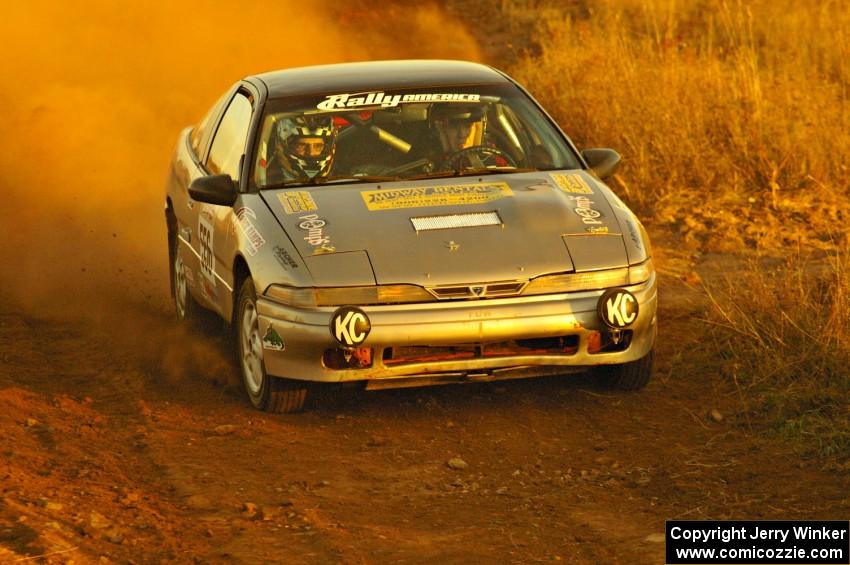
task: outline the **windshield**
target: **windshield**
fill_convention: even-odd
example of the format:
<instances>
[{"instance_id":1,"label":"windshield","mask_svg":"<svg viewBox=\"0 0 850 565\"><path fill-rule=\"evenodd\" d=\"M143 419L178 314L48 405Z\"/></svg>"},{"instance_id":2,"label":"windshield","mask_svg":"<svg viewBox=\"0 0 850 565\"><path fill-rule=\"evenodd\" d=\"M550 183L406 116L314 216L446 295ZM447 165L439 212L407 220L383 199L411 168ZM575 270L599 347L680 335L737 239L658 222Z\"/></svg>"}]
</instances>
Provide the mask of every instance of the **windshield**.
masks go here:
<instances>
[{"instance_id":1,"label":"windshield","mask_svg":"<svg viewBox=\"0 0 850 565\"><path fill-rule=\"evenodd\" d=\"M253 180L257 188L362 180L372 182L444 176L580 168L578 161L560 134L527 96L513 85L480 86L442 87L319 95L271 100L267 103L257 144Z\"/></svg>"}]
</instances>

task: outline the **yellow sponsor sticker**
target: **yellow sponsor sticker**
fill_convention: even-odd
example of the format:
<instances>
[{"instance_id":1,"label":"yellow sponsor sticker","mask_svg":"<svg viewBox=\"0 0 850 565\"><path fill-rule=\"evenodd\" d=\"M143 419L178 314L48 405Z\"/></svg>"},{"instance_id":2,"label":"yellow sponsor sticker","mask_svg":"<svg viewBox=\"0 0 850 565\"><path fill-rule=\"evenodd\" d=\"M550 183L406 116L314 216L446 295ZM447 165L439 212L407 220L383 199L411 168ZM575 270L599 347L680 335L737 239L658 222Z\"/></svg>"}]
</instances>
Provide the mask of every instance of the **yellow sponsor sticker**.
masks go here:
<instances>
[{"instance_id":1,"label":"yellow sponsor sticker","mask_svg":"<svg viewBox=\"0 0 850 565\"><path fill-rule=\"evenodd\" d=\"M310 193L306 191L288 191L277 194L286 214L293 214L297 213L315 211L317 207Z\"/></svg>"},{"instance_id":2,"label":"yellow sponsor sticker","mask_svg":"<svg viewBox=\"0 0 850 565\"><path fill-rule=\"evenodd\" d=\"M371 211L441 206L453 206L483 204L507 197L513 194L508 184L503 182L481 183L377 190L360 192L367 208Z\"/></svg>"},{"instance_id":3,"label":"yellow sponsor sticker","mask_svg":"<svg viewBox=\"0 0 850 565\"><path fill-rule=\"evenodd\" d=\"M591 188L580 174L552 174L550 175L562 191L573 194L593 194L593 190Z\"/></svg>"}]
</instances>

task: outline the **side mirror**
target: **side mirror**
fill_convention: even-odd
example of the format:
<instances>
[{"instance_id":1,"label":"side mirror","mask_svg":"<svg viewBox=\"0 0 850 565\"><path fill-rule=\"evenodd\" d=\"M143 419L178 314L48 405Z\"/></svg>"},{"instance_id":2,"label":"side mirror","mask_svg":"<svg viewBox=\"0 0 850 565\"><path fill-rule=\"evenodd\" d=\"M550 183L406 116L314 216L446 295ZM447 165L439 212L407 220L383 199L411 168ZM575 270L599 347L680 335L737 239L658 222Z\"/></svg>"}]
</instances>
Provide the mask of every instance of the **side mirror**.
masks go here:
<instances>
[{"instance_id":1,"label":"side mirror","mask_svg":"<svg viewBox=\"0 0 850 565\"><path fill-rule=\"evenodd\" d=\"M192 181L188 190L190 197L194 200L205 203L227 206L233 206L238 194L236 184L228 174L221 174L199 177Z\"/></svg>"},{"instance_id":2,"label":"side mirror","mask_svg":"<svg viewBox=\"0 0 850 565\"><path fill-rule=\"evenodd\" d=\"M582 150L581 154L590 167L600 179L605 179L613 175L617 170L621 160L620 156L615 150L604 148Z\"/></svg>"}]
</instances>

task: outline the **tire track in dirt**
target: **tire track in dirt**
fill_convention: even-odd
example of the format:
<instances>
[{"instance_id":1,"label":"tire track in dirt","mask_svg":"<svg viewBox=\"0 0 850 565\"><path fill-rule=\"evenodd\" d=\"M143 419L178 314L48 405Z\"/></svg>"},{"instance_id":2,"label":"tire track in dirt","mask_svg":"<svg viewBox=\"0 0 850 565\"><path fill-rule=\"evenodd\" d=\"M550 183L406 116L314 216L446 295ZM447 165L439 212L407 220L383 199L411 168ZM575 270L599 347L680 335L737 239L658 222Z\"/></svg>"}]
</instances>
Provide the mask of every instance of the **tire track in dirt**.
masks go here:
<instances>
[{"instance_id":1,"label":"tire track in dirt","mask_svg":"<svg viewBox=\"0 0 850 565\"><path fill-rule=\"evenodd\" d=\"M303 415L273 416L251 410L233 383L237 370L218 349L228 346L228 336L217 330L203 330L195 337L156 328L168 322L155 313L127 312L151 336L145 347L131 336L90 325L40 321L13 314L5 303L0 321L3 396L12 408L0 415L0 423L30 439L2 448L25 454L29 464L16 456L3 462L17 476L3 515L24 541L32 532L14 524L22 506L31 516L25 526L38 534L35 548L46 551L61 544L51 541L46 509L36 505L39 499L73 501L74 511L57 511L65 520L63 547L77 544L86 555L104 554L147 562L193 556L205 562L524 562L543 561L652 563L662 559L663 545L658 538L666 518L811 518L847 515L850 482L800 461L779 442L758 437L727 422L718 423L704 417L707 405L731 414L735 402L716 378L678 373L676 361L692 347L687 330L701 307L698 293L672 279L663 281L658 377L640 394L622 394L593 389L581 376L374 393L340 392L317 401ZM90 524L93 511L124 528L120 545ZM58 455L25 424L28 417L51 426ZM39 482L37 468L46 460L54 461L47 482ZM92 432L75 434L74 419L90 423ZM469 466L455 471L445 463L458 456ZM0 537L0 544L20 554L23 548ZM62 476L66 489L51 478Z\"/></svg>"},{"instance_id":2,"label":"tire track in dirt","mask_svg":"<svg viewBox=\"0 0 850 565\"><path fill-rule=\"evenodd\" d=\"M55 559L113 560L126 561L143 552L145 562L182 561L195 552L191 532L201 533L189 523L183 522L180 510L168 494L168 486L161 482L161 468L147 455L147 429L139 408L139 398L144 397L145 379L130 353L109 351L103 336L88 325L32 318L14 310L8 303L0 299L0 358L3 362L0 374L0 421L5 432L0 440L3 506L0 521L13 532L10 540L0 535L0 547L16 556L51 554L57 551ZM14 528L24 526L38 533L33 540L14 534Z\"/></svg>"}]
</instances>

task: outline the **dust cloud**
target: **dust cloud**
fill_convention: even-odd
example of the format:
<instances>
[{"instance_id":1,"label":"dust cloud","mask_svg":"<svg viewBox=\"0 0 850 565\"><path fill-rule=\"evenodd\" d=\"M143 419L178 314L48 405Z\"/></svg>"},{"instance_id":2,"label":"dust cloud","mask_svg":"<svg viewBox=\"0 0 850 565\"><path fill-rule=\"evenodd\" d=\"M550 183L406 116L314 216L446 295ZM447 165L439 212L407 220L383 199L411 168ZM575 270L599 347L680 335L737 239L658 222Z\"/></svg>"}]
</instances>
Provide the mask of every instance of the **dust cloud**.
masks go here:
<instances>
[{"instance_id":1,"label":"dust cloud","mask_svg":"<svg viewBox=\"0 0 850 565\"><path fill-rule=\"evenodd\" d=\"M0 28L4 43L0 56L0 192L0 235L4 244L0 291L32 313L110 318L115 310L131 304L166 309L168 282L163 207L164 183L171 153L182 128L195 122L229 85L247 74L286 67L383 58L480 58L475 44L463 27L434 5L414 8L392 3L378 11L355 2L345 4L190 2L145 5L122 1L95 0L80 3L40 2L8 4Z\"/></svg>"},{"instance_id":2,"label":"dust cloud","mask_svg":"<svg viewBox=\"0 0 850 565\"><path fill-rule=\"evenodd\" d=\"M180 130L198 120L225 89L245 75L287 67L386 58L457 58L480 60L479 50L466 30L436 5L409 6L390 2L379 11L358 2L337 3L196 1L153 4L106 0L91 0L78 3L36 1L6 5L0 25L0 195L0 237L3 241L0 274L0 304L13 304L28 315L54 319L83 320L102 330L121 327L111 337L114 346L152 350L151 338L165 345L181 335L172 327L163 208L166 173ZM194 370L206 353L188 348L183 360L185 370ZM179 360L163 352L170 368L181 373Z\"/></svg>"}]
</instances>

